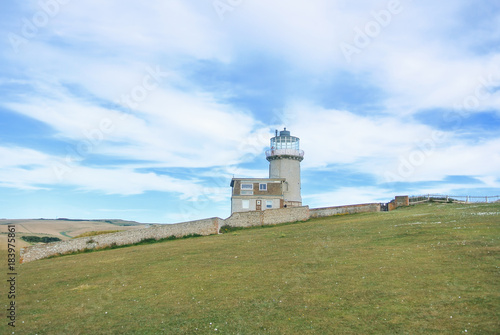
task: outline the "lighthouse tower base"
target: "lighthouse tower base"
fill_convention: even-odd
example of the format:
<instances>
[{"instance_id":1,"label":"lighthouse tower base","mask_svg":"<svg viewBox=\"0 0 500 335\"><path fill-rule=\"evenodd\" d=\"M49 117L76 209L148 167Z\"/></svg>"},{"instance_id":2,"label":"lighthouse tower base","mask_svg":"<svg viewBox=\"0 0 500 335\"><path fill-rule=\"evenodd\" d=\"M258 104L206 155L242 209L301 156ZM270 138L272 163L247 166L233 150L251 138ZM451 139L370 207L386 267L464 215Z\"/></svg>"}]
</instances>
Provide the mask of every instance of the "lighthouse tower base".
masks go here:
<instances>
[{"instance_id":1,"label":"lighthouse tower base","mask_svg":"<svg viewBox=\"0 0 500 335\"><path fill-rule=\"evenodd\" d=\"M285 178L285 182L283 186L284 203L287 207L296 206L302 206L300 175L300 160L289 158L281 158L277 157L270 160L269 173L270 178Z\"/></svg>"}]
</instances>

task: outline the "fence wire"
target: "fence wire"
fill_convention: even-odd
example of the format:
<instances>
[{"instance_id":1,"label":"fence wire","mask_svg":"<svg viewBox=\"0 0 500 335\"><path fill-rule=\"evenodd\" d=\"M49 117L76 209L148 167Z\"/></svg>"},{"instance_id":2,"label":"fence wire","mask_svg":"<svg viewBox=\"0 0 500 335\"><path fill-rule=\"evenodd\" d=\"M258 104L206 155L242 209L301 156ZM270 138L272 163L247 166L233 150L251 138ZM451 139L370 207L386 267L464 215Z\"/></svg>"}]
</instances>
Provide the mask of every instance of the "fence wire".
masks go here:
<instances>
[{"instance_id":1,"label":"fence wire","mask_svg":"<svg viewBox=\"0 0 500 335\"><path fill-rule=\"evenodd\" d=\"M485 203L500 202L500 195L490 196L480 196L458 195L450 195L430 194L425 195L414 195L409 197L410 204L414 204L418 203L431 201L438 202L463 203Z\"/></svg>"}]
</instances>

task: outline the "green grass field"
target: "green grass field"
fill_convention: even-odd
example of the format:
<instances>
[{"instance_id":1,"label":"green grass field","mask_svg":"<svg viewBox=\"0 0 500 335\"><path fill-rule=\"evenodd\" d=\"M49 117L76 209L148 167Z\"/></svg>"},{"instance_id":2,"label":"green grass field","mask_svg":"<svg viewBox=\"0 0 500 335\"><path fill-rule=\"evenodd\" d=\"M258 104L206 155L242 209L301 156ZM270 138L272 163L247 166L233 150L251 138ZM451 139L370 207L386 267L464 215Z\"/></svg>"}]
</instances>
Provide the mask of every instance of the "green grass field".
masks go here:
<instances>
[{"instance_id":1,"label":"green grass field","mask_svg":"<svg viewBox=\"0 0 500 335\"><path fill-rule=\"evenodd\" d=\"M247 229L209 237L173 240L161 243L46 259L18 266L18 284L16 334L331 334L500 334L500 204L423 204L386 213L373 213L338 216L264 228ZM6 319L2 318L1 333L10 334Z\"/></svg>"}]
</instances>

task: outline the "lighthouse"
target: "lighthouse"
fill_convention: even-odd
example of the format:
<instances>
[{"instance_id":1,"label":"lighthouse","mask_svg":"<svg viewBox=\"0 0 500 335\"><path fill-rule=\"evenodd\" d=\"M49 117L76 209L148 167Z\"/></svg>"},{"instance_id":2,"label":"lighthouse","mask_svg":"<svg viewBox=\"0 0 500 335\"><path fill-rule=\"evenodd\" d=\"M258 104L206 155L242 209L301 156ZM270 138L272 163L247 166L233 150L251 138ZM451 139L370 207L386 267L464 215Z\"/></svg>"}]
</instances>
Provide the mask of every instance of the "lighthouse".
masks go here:
<instances>
[{"instance_id":1,"label":"lighthouse","mask_svg":"<svg viewBox=\"0 0 500 335\"><path fill-rule=\"evenodd\" d=\"M300 163L304 157L304 153L300 148L300 138L293 136L284 127L284 130L275 132L275 136L270 139L270 150L266 151L266 158L269 162L269 178L232 178L230 185L232 189L231 204L231 214L236 212L259 211L270 209L289 207L302 206L300 171Z\"/></svg>"},{"instance_id":2,"label":"lighthouse","mask_svg":"<svg viewBox=\"0 0 500 335\"><path fill-rule=\"evenodd\" d=\"M269 162L269 178L276 178L285 179L283 187L283 198L285 206L302 206L301 187L300 164L304 157L304 152L300 148L300 138L293 136L285 128L278 133L277 129L274 137L270 141L270 150L266 151L266 158Z\"/></svg>"}]
</instances>

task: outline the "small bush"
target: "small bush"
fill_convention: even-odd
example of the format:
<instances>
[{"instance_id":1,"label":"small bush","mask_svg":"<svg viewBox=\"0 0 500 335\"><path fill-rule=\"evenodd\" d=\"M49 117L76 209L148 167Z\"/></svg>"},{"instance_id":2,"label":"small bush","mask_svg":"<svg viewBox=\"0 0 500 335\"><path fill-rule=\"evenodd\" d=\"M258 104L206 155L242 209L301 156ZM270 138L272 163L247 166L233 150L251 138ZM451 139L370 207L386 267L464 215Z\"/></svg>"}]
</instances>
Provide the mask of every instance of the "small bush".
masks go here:
<instances>
[{"instance_id":1,"label":"small bush","mask_svg":"<svg viewBox=\"0 0 500 335\"><path fill-rule=\"evenodd\" d=\"M220 233L228 233L236 231L243 229L243 227L235 227L227 225L225 225L220 228Z\"/></svg>"},{"instance_id":2,"label":"small bush","mask_svg":"<svg viewBox=\"0 0 500 335\"><path fill-rule=\"evenodd\" d=\"M148 239L144 239L139 242L133 244L135 245L139 245L150 244L156 243L159 241L154 238L146 238Z\"/></svg>"},{"instance_id":3,"label":"small bush","mask_svg":"<svg viewBox=\"0 0 500 335\"><path fill-rule=\"evenodd\" d=\"M195 234L189 234L182 237L182 239L197 237L201 237L202 235L194 233Z\"/></svg>"},{"instance_id":4,"label":"small bush","mask_svg":"<svg viewBox=\"0 0 500 335\"><path fill-rule=\"evenodd\" d=\"M27 242L32 243L47 243L61 241L61 239L56 237L42 236L44 237L34 236L22 236L21 239Z\"/></svg>"}]
</instances>

